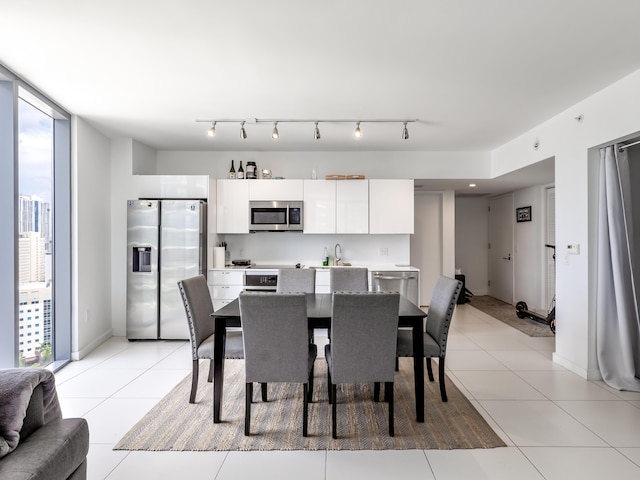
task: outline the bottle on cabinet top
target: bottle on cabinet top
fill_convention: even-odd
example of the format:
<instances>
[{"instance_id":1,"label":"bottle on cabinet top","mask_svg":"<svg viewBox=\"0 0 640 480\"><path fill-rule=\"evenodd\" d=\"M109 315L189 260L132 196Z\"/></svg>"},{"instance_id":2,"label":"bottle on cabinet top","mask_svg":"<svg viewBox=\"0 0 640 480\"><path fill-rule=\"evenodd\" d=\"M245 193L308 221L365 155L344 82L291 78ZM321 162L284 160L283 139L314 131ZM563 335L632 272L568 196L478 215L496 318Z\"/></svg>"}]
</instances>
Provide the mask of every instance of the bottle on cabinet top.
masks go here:
<instances>
[{"instance_id":1,"label":"bottle on cabinet top","mask_svg":"<svg viewBox=\"0 0 640 480\"><path fill-rule=\"evenodd\" d=\"M244 170L242 165L242 161L240 161L239 170L238 168L237 175L236 179L244 179Z\"/></svg>"},{"instance_id":2,"label":"bottle on cabinet top","mask_svg":"<svg viewBox=\"0 0 640 480\"><path fill-rule=\"evenodd\" d=\"M248 161L246 165L246 173L245 175L246 179L257 179L257 170L256 163L253 161Z\"/></svg>"},{"instance_id":3,"label":"bottle on cabinet top","mask_svg":"<svg viewBox=\"0 0 640 480\"><path fill-rule=\"evenodd\" d=\"M235 179L236 177L236 172L234 166L234 160L232 160L231 163L231 167L229 171L229 179Z\"/></svg>"}]
</instances>

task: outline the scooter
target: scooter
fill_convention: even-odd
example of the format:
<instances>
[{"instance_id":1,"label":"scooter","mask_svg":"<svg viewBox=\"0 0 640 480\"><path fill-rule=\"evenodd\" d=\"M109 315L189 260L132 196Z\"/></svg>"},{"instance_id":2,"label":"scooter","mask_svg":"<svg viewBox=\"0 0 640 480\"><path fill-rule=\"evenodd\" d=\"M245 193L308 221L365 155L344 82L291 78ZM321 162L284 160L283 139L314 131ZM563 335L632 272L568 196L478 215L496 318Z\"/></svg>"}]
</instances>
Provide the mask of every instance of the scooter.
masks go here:
<instances>
[{"instance_id":1,"label":"scooter","mask_svg":"<svg viewBox=\"0 0 640 480\"><path fill-rule=\"evenodd\" d=\"M528 310L527 302L521 301L517 302L515 306L517 317L522 319L527 318L542 324L549 325L551 331L555 334L556 329L555 306L555 294L552 299L548 310L548 314L544 316L536 312ZM545 244L546 248L553 248L553 259L555 264L555 245Z\"/></svg>"}]
</instances>

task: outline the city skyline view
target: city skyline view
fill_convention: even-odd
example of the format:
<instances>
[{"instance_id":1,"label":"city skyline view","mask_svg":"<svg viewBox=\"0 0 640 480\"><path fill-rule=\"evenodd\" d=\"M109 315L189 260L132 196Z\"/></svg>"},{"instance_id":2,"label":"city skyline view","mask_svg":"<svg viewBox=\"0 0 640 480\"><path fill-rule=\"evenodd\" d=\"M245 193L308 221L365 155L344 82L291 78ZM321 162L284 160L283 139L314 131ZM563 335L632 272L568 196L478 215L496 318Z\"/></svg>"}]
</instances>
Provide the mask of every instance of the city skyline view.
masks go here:
<instances>
[{"instance_id":1,"label":"city skyline view","mask_svg":"<svg viewBox=\"0 0 640 480\"><path fill-rule=\"evenodd\" d=\"M52 309L52 251L53 233L52 229L53 167L53 118L20 98L18 105L19 146L18 150L19 158L18 166L19 176L19 297L17 301L19 305L19 319L18 342L21 366L44 366L52 360L51 350L53 326Z\"/></svg>"}]
</instances>

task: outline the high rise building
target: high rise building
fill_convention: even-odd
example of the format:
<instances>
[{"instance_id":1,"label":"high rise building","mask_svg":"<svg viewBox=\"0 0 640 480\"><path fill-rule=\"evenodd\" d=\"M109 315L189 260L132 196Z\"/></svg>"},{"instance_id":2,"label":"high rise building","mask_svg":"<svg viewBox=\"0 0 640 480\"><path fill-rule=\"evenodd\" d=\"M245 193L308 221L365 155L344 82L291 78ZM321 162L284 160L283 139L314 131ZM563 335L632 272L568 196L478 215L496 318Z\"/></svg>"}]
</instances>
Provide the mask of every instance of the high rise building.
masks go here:
<instances>
[{"instance_id":1,"label":"high rise building","mask_svg":"<svg viewBox=\"0 0 640 480\"><path fill-rule=\"evenodd\" d=\"M24 195L20 195L19 200L19 234L30 232L38 232L43 239L46 253L52 253L51 230L51 217L50 219L51 210L49 202L46 202L36 196Z\"/></svg>"},{"instance_id":2,"label":"high rise building","mask_svg":"<svg viewBox=\"0 0 640 480\"><path fill-rule=\"evenodd\" d=\"M45 273L46 273L45 266L46 255L45 248L45 240L36 232L25 232L20 234L19 239L19 283L22 284L36 282L46 282Z\"/></svg>"},{"instance_id":3,"label":"high rise building","mask_svg":"<svg viewBox=\"0 0 640 480\"><path fill-rule=\"evenodd\" d=\"M51 309L51 287L43 282L21 284L19 295L19 351L26 364L33 364L39 362L43 347L51 345L52 336Z\"/></svg>"}]
</instances>

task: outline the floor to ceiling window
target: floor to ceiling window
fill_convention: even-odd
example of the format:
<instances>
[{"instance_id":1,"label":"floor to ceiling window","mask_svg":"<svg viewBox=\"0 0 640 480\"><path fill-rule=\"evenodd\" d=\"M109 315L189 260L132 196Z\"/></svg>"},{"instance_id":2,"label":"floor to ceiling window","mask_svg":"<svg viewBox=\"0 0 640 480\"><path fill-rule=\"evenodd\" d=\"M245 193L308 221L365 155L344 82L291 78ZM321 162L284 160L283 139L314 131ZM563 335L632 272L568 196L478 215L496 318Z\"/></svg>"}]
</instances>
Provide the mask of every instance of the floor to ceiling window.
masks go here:
<instances>
[{"instance_id":1,"label":"floor to ceiling window","mask_svg":"<svg viewBox=\"0 0 640 480\"><path fill-rule=\"evenodd\" d=\"M0 157L0 214L3 219L3 228L0 232L0 339L0 367L37 367L50 365L53 369L70 359L71 330L70 297L70 143L69 116L52 102L11 73L0 66Z\"/></svg>"},{"instance_id":2,"label":"floor to ceiling window","mask_svg":"<svg viewBox=\"0 0 640 480\"><path fill-rule=\"evenodd\" d=\"M51 307L53 286L53 232L52 225L53 213L53 119L48 115L23 99L18 98L18 175L19 195L18 208L19 306L18 349L20 366L47 366L52 360L52 336L55 323L52 317L54 311Z\"/></svg>"}]
</instances>

